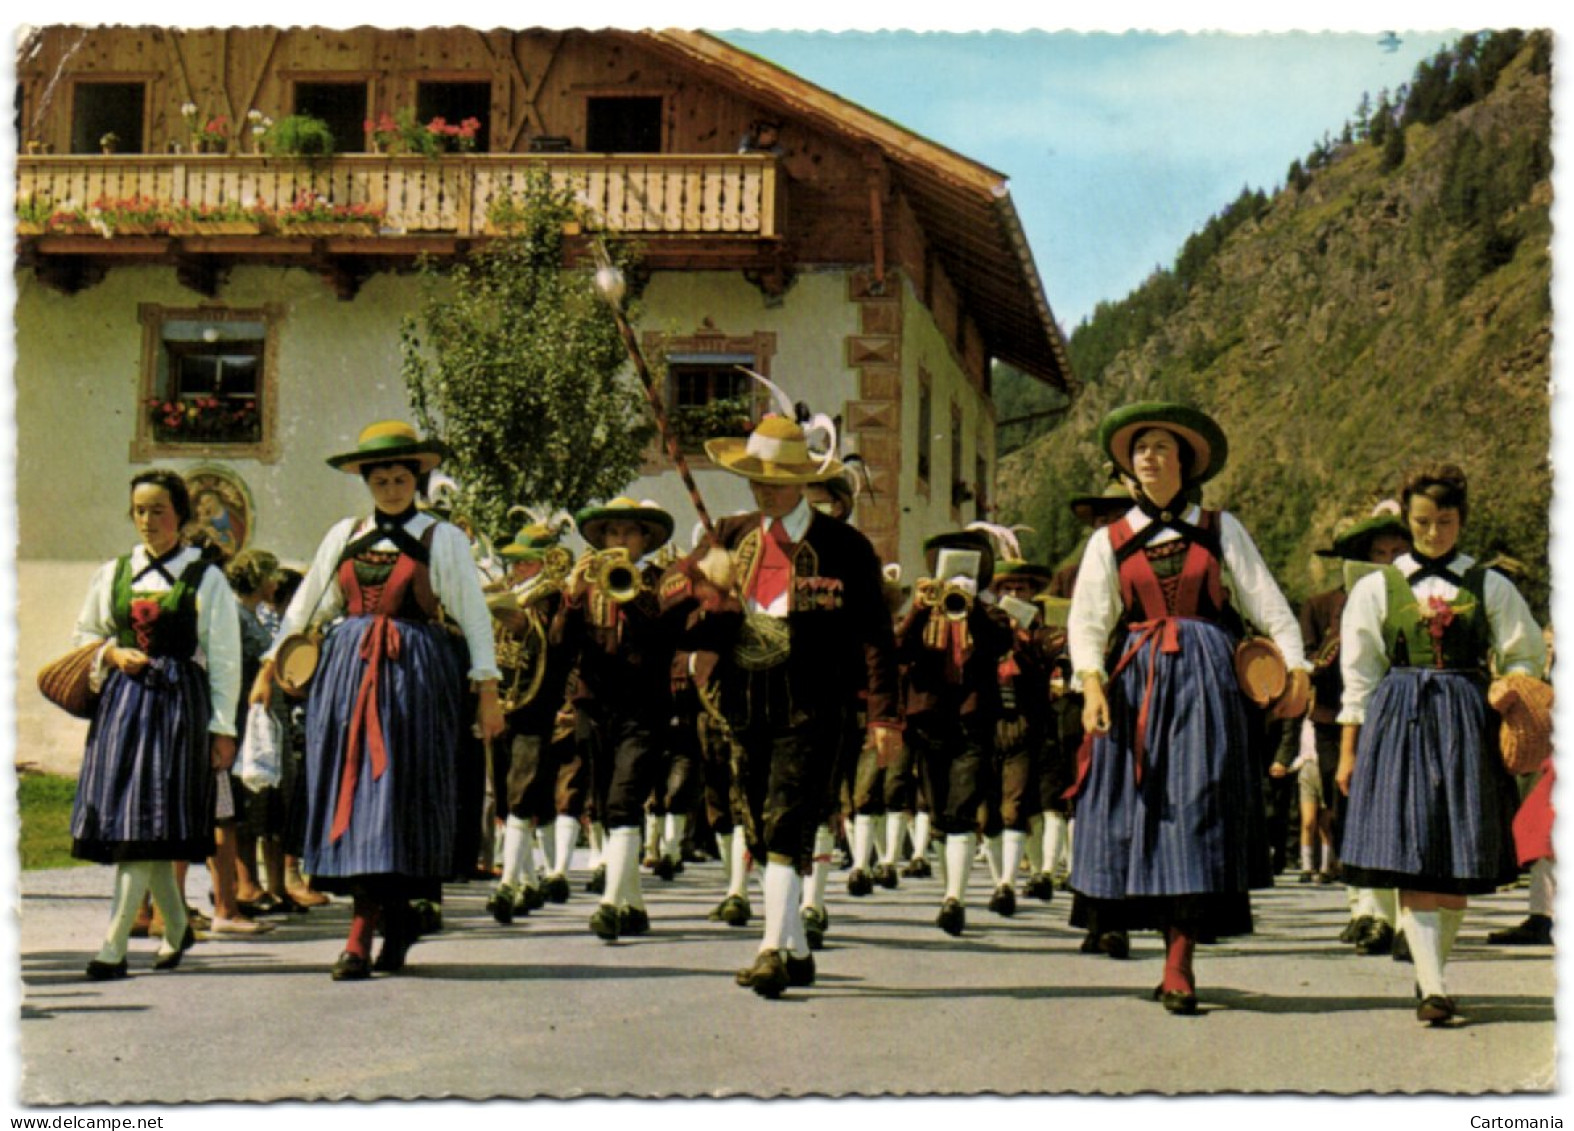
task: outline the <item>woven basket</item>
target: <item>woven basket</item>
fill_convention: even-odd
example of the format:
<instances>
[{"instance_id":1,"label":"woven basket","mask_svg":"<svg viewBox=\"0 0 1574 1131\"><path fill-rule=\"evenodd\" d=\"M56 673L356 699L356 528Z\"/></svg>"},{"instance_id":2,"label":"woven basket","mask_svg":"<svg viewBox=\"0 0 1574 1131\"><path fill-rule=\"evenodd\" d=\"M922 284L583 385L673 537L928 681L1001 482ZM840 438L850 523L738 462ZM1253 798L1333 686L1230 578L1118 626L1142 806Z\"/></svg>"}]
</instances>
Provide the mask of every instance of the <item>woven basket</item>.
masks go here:
<instances>
[{"instance_id":1,"label":"woven basket","mask_svg":"<svg viewBox=\"0 0 1574 1131\"><path fill-rule=\"evenodd\" d=\"M1502 716L1500 736L1501 752L1506 768L1515 775L1536 772L1552 753L1552 709L1553 693L1550 684L1522 673L1512 673L1497 680L1491 685L1488 695L1489 705Z\"/></svg>"},{"instance_id":2,"label":"woven basket","mask_svg":"<svg viewBox=\"0 0 1574 1131\"><path fill-rule=\"evenodd\" d=\"M92 718L100 696L90 689L90 680L97 653L102 646L101 642L93 642L74 649L41 668L37 676L38 687L44 697L70 714L79 718Z\"/></svg>"}]
</instances>

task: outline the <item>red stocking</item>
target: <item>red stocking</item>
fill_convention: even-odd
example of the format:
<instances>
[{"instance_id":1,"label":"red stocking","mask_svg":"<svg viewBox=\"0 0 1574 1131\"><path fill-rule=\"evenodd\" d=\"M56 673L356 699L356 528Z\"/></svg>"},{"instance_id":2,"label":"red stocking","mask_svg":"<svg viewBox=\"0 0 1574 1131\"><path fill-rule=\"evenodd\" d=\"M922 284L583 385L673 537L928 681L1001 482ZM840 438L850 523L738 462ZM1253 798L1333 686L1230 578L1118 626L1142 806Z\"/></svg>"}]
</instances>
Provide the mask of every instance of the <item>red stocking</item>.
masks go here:
<instances>
[{"instance_id":1,"label":"red stocking","mask_svg":"<svg viewBox=\"0 0 1574 1131\"><path fill-rule=\"evenodd\" d=\"M345 947L347 952L369 959L380 910L379 902L364 895L357 894L353 898L353 917Z\"/></svg>"},{"instance_id":2,"label":"red stocking","mask_svg":"<svg viewBox=\"0 0 1574 1131\"><path fill-rule=\"evenodd\" d=\"M1192 960L1195 944L1195 934L1188 929L1172 926L1165 930L1167 950L1162 986L1163 991L1174 991L1191 994L1195 992Z\"/></svg>"}]
</instances>

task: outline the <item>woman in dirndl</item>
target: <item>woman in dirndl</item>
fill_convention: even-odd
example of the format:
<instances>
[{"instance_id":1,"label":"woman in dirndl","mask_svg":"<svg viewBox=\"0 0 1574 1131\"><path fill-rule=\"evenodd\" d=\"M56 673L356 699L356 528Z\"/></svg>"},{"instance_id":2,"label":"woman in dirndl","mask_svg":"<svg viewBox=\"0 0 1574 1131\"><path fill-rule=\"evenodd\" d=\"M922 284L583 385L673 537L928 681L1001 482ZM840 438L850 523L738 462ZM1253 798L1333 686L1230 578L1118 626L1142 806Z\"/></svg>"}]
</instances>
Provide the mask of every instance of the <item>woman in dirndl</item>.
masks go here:
<instances>
[{"instance_id":1,"label":"woman in dirndl","mask_svg":"<svg viewBox=\"0 0 1574 1131\"><path fill-rule=\"evenodd\" d=\"M364 428L355 450L328 458L329 466L362 476L375 504L370 516L342 520L328 532L283 620L282 638L304 632L314 623L330 621L309 687L306 721L307 826L303 862L314 888L353 897L350 933L331 974L336 981L363 980L377 972L398 973L416 933L408 902L450 874L457 819L457 760L466 674L479 693L475 727L484 740L502 732L491 621L465 534L415 505L420 485L446 454L440 442L421 439L409 424L388 420ZM265 702L273 687L279 644L268 653L252 691L252 702ZM385 943L372 962L369 951L380 920ZM450 617L462 632L463 647L444 625Z\"/></svg>"},{"instance_id":2,"label":"woman in dirndl","mask_svg":"<svg viewBox=\"0 0 1574 1131\"><path fill-rule=\"evenodd\" d=\"M1186 495L1223 468L1227 439L1212 418L1190 406L1151 402L1125 406L1104 419L1100 442L1116 467L1140 484L1134 506L1125 516L1092 534L1078 574L1069 615L1068 646L1084 704L1071 887L1093 904L1103 929L1159 929L1167 942L1163 980L1153 995L1173 1014L1198 1012L1192 961L1197 940L1251 932L1249 890L1272 886L1261 798L1261 770L1249 749L1245 701L1235 675L1234 652L1245 619L1270 634L1290 671L1275 713L1289 718L1303 711L1309 682L1298 623L1246 531L1232 515L1191 502Z\"/></svg>"},{"instance_id":3,"label":"woman in dirndl","mask_svg":"<svg viewBox=\"0 0 1574 1131\"><path fill-rule=\"evenodd\" d=\"M177 472L158 469L137 474L131 481L131 514L142 543L97 571L75 627L75 644L103 641L92 680L102 693L89 730L71 818L74 857L116 866L109 927L101 949L85 970L88 978L99 981L127 977L126 944L145 892L150 892L165 924L164 940L153 967L174 970L195 939L175 872L175 861L204 861L213 851L215 772L227 772L235 757L235 718L241 683L241 653L236 603L221 570L204 561L199 550L182 542L181 529L193 516L187 484Z\"/></svg>"},{"instance_id":4,"label":"woman in dirndl","mask_svg":"<svg viewBox=\"0 0 1574 1131\"><path fill-rule=\"evenodd\" d=\"M1341 854L1346 881L1362 887L1399 888L1400 930L1408 941L1415 968L1418 1019L1436 1027L1454 1022L1459 1009L1445 987L1444 972L1470 894L1486 894L1515 878L1517 869L1511 825L1518 793L1498 751L1498 719L1488 708L1488 679L1518 672L1538 677L1545 666L1544 636L1512 582L1456 549L1467 515L1467 478L1455 464L1429 464L1410 473L1400 495L1414 549L1353 586L1341 621L1342 729L1338 785L1349 797Z\"/></svg>"}]
</instances>

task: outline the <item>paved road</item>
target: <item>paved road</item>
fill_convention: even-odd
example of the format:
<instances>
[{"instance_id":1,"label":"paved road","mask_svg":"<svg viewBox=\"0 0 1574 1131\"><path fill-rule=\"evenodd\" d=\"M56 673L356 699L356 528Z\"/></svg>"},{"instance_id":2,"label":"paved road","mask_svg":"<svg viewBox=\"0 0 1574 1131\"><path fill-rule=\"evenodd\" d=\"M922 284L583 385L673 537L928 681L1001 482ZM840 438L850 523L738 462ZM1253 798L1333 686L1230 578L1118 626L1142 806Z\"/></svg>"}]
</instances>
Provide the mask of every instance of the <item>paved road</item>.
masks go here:
<instances>
[{"instance_id":1,"label":"paved road","mask_svg":"<svg viewBox=\"0 0 1574 1131\"><path fill-rule=\"evenodd\" d=\"M338 985L326 976L348 921L345 902L298 917L263 939L200 942L177 973L153 973L151 941L133 941L131 979L89 984L80 973L105 925L109 870L93 867L21 875L21 1101L31 1104L133 1103L298 1098L1096 1093L1159 1091L1540 1092L1555 1086L1552 951L1487 948L1483 933L1521 918L1525 893L1511 890L1477 902L1467 920L1449 976L1471 1023L1449 1031L1427 1030L1412 1018L1410 969L1383 958L1360 958L1332 940L1345 917L1342 889L1287 884L1258 897L1258 934L1198 952L1203 1015L1169 1018L1145 994L1159 979L1162 960L1156 935L1139 936L1130 961L1080 955L1063 895L1047 905L1027 900L1013 920L989 915L984 877L975 868L968 931L956 940L933 927L939 881L905 881L902 889L854 901L833 872L830 937L814 987L768 1003L732 984L732 971L752 958L756 935L705 920L722 887L719 864L702 864L668 883L645 877L654 930L641 939L605 945L585 929L592 898L581 893L506 929L485 915L481 884L448 888L445 932L416 946L406 975ZM204 902L202 881L193 873L193 901Z\"/></svg>"}]
</instances>

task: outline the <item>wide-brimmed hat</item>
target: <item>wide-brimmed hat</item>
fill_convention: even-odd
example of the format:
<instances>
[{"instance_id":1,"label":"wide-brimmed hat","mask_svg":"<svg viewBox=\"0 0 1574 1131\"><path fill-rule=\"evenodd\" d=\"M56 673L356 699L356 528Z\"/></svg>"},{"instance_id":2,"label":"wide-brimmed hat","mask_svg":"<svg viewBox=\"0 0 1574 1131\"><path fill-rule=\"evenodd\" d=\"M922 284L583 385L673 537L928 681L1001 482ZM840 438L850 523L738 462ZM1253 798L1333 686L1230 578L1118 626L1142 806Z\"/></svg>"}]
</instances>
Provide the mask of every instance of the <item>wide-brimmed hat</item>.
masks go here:
<instances>
[{"instance_id":1,"label":"wide-brimmed hat","mask_svg":"<svg viewBox=\"0 0 1574 1131\"><path fill-rule=\"evenodd\" d=\"M605 524L614 521L628 521L640 524L646 531L648 543L644 552L649 553L663 545L670 539L674 528L674 517L653 501L639 501L627 496L619 496L602 505L583 508L575 516L575 522L583 539L596 549L601 549Z\"/></svg>"},{"instance_id":2,"label":"wide-brimmed hat","mask_svg":"<svg viewBox=\"0 0 1574 1131\"><path fill-rule=\"evenodd\" d=\"M1100 517L1123 514L1133 506L1135 502L1129 489L1121 483L1112 481L1098 495L1084 495L1072 497L1067 504L1074 515L1085 525L1094 526Z\"/></svg>"},{"instance_id":3,"label":"wide-brimmed hat","mask_svg":"<svg viewBox=\"0 0 1574 1131\"><path fill-rule=\"evenodd\" d=\"M924 542L923 547L929 572L932 576L937 566L940 551L947 549L976 551L981 554L977 583L980 589L987 588L993 580L995 557L993 540L982 530L960 530L946 532L932 536Z\"/></svg>"},{"instance_id":4,"label":"wide-brimmed hat","mask_svg":"<svg viewBox=\"0 0 1574 1131\"><path fill-rule=\"evenodd\" d=\"M1054 577L1053 571L1045 565L1018 559L1004 559L995 563L992 582L996 585L1008 578L1015 578L1029 580L1041 588L1048 586Z\"/></svg>"},{"instance_id":5,"label":"wide-brimmed hat","mask_svg":"<svg viewBox=\"0 0 1574 1131\"><path fill-rule=\"evenodd\" d=\"M1385 513L1372 516L1354 524L1334 538L1331 547L1317 550L1317 555L1327 558L1367 561L1374 541L1384 535L1395 535L1409 541L1410 533L1404 521L1397 515Z\"/></svg>"},{"instance_id":6,"label":"wide-brimmed hat","mask_svg":"<svg viewBox=\"0 0 1574 1131\"><path fill-rule=\"evenodd\" d=\"M358 473L363 464L393 461L414 461L423 474L438 466L449 453L447 446L435 439L421 439L413 426L404 421L378 421L361 429L355 450L328 457L326 462L332 467L348 473Z\"/></svg>"},{"instance_id":7,"label":"wide-brimmed hat","mask_svg":"<svg viewBox=\"0 0 1574 1131\"><path fill-rule=\"evenodd\" d=\"M805 484L825 481L843 473L843 465L838 458L814 455L810 451L805 430L791 418L775 414L766 414L747 438L727 437L707 440L704 445L706 453L718 467L754 481L777 484Z\"/></svg>"},{"instance_id":8,"label":"wide-brimmed hat","mask_svg":"<svg viewBox=\"0 0 1574 1131\"><path fill-rule=\"evenodd\" d=\"M1155 427L1162 428L1184 439L1193 451L1191 464L1183 469L1182 482L1189 485L1204 482L1219 473L1225 465L1228 452L1227 439L1217 423L1205 413L1191 406L1170 402L1142 402L1117 408L1105 418L1100 427L1100 444L1119 470L1134 477L1131 450L1136 436L1145 429Z\"/></svg>"},{"instance_id":9,"label":"wide-brimmed hat","mask_svg":"<svg viewBox=\"0 0 1574 1131\"><path fill-rule=\"evenodd\" d=\"M529 524L518 531L510 541L497 549L497 553L503 560L512 562L541 560L547 550L559 544L563 533L562 526L539 522Z\"/></svg>"}]
</instances>

